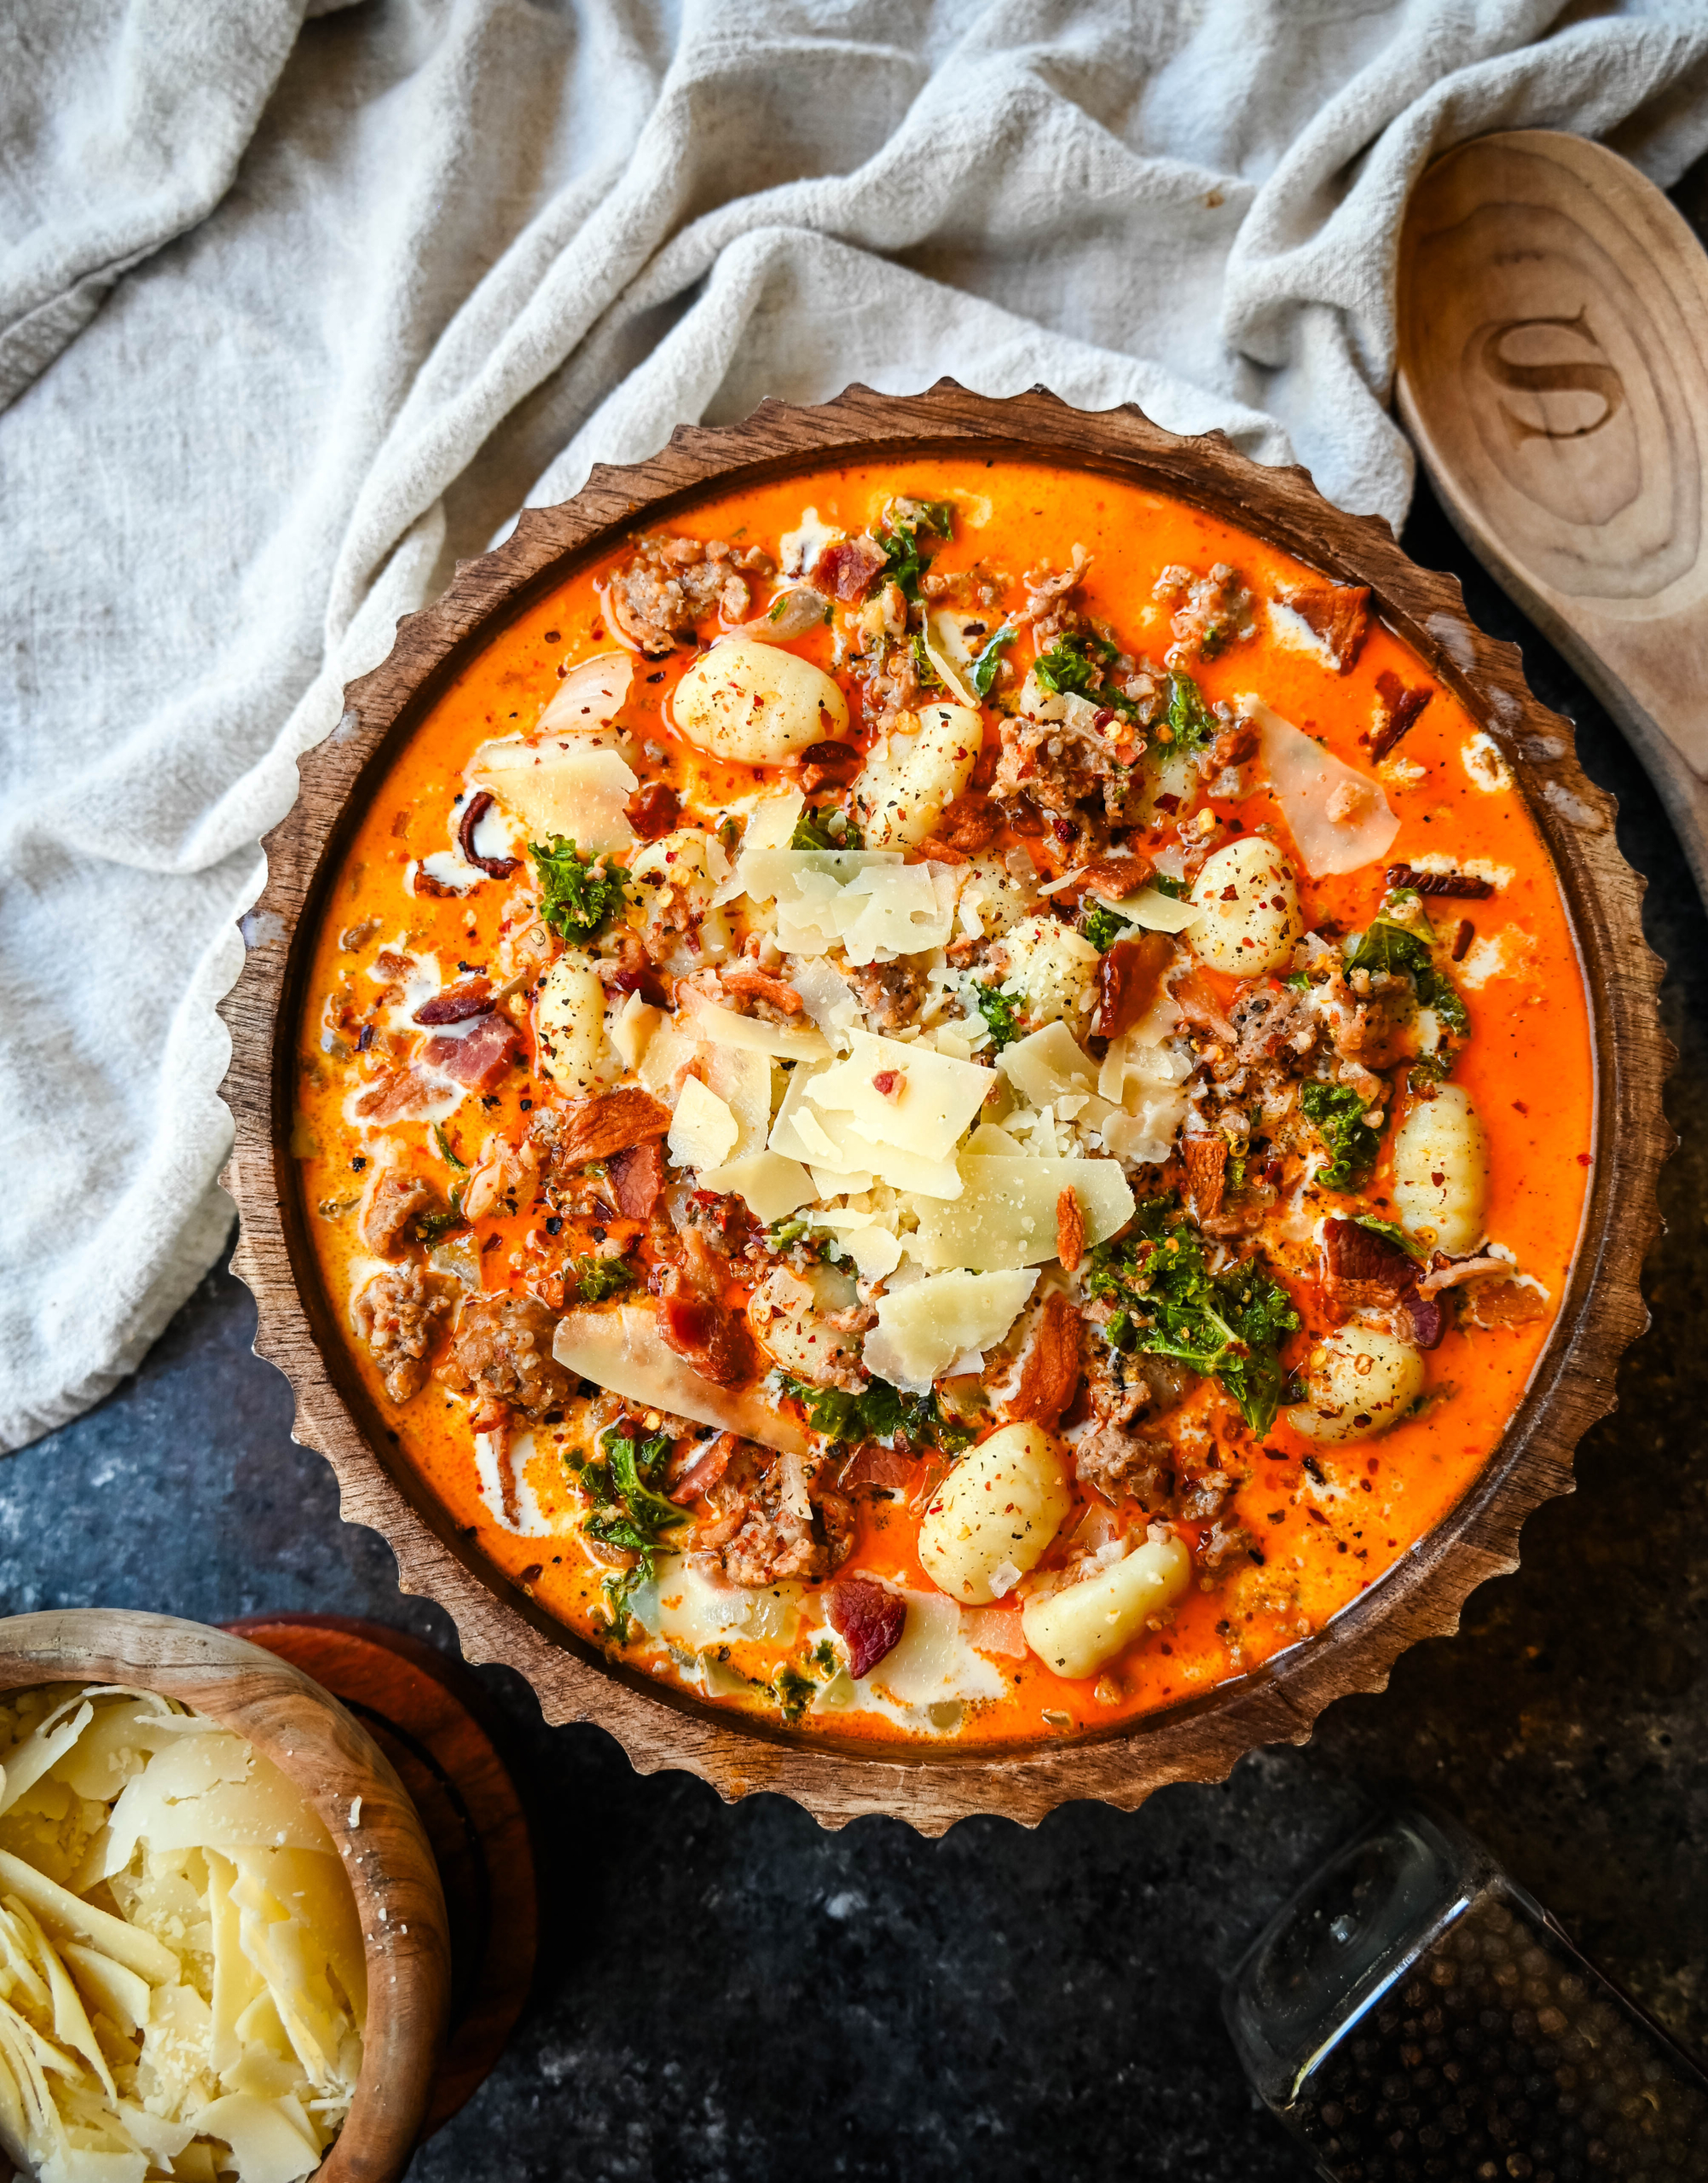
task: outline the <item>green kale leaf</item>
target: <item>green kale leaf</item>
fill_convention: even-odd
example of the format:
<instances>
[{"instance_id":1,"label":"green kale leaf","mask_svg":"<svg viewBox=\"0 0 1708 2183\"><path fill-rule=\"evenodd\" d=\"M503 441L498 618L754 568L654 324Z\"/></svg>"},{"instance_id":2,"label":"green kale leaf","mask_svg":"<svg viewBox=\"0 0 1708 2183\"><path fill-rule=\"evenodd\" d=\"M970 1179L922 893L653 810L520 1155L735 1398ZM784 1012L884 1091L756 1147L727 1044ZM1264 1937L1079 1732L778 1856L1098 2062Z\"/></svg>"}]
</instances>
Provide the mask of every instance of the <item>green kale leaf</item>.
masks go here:
<instances>
[{"instance_id":1,"label":"green kale leaf","mask_svg":"<svg viewBox=\"0 0 1708 2183\"><path fill-rule=\"evenodd\" d=\"M861 1392L821 1387L786 1376L782 1379L783 1392L802 1404L812 1430L838 1445L854 1446L878 1439L905 1449L939 1448L952 1453L967 1445L972 1437L970 1430L944 1416L935 1394L910 1394L880 1379L871 1378Z\"/></svg>"},{"instance_id":2,"label":"green kale leaf","mask_svg":"<svg viewBox=\"0 0 1708 2183\"><path fill-rule=\"evenodd\" d=\"M923 530L947 540L953 533L953 507L950 502L919 503L918 512L912 519L899 517L890 528L875 532L876 541L885 554L884 580L896 584L907 599L915 603L921 598L920 583L927 565L918 551L918 532Z\"/></svg>"},{"instance_id":3,"label":"green kale leaf","mask_svg":"<svg viewBox=\"0 0 1708 2183\"><path fill-rule=\"evenodd\" d=\"M1104 952L1117 941L1131 934L1134 928L1131 921L1119 915L1109 905L1094 898L1081 918L1080 929L1085 938L1100 952Z\"/></svg>"},{"instance_id":4,"label":"green kale leaf","mask_svg":"<svg viewBox=\"0 0 1708 2183\"><path fill-rule=\"evenodd\" d=\"M803 808L796 821L789 847L794 851L813 851L858 849L863 846L863 837L844 812L831 805Z\"/></svg>"},{"instance_id":5,"label":"green kale leaf","mask_svg":"<svg viewBox=\"0 0 1708 2183\"><path fill-rule=\"evenodd\" d=\"M1370 1215L1356 1215L1356 1223L1400 1248L1415 1259L1421 1260L1423 1255L1419 1248L1397 1224Z\"/></svg>"},{"instance_id":6,"label":"green kale leaf","mask_svg":"<svg viewBox=\"0 0 1708 2183\"><path fill-rule=\"evenodd\" d=\"M1186 898L1189 889L1185 880L1159 871L1154 873L1149 884L1154 889L1172 899L1182 900Z\"/></svg>"},{"instance_id":7,"label":"green kale leaf","mask_svg":"<svg viewBox=\"0 0 1708 2183\"><path fill-rule=\"evenodd\" d=\"M1410 976L1420 1005L1433 1010L1443 1025L1456 1037L1468 1037L1471 1027L1467 1006L1450 977L1439 968L1427 921L1421 930L1380 915L1345 956L1347 972L1358 969Z\"/></svg>"},{"instance_id":8,"label":"green kale leaf","mask_svg":"<svg viewBox=\"0 0 1708 2183\"><path fill-rule=\"evenodd\" d=\"M588 1305L601 1303L633 1285L636 1277L627 1259L588 1254L572 1258L565 1271L579 1302Z\"/></svg>"},{"instance_id":9,"label":"green kale leaf","mask_svg":"<svg viewBox=\"0 0 1708 2183\"><path fill-rule=\"evenodd\" d=\"M790 1664L785 1662L776 1671L772 1685L785 1724L791 1724L799 1719L815 1694L818 1686L811 1678L802 1674Z\"/></svg>"},{"instance_id":10,"label":"green kale leaf","mask_svg":"<svg viewBox=\"0 0 1708 2183\"><path fill-rule=\"evenodd\" d=\"M436 1123L432 1126L432 1132L442 1157L453 1167L466 1171L468 1164L458 1154L442 1125Z\"/></svg>"},{"instance_id":11,"label":"green kale leaf","mask_svg":"<svg viewBox=\"0 0 1708 2183\"><path fill-rule=\"evenodd\" d=\"M618 1643L628 1642L632 1598L656 1574L656 1555L666 1531L688 1521L686 1513L657 1491L651 1479L669 1453L670 1437L657 1435L638 1445L613 1427L601 1437L599 1456L583 1464L576 1474L579 1492L588 1512L582 1518L582 1529L594 1540L635 1556L633 1566L608 1574L603 1586L610 1632Z\"/></svg>"},{"instance_id":12,"label":"green kale leaf","mask_svg":"<svg viewBox=\"0 0 1708 2183\"><path fill-rule=\"evenodd\" d=\"M443 1212L429 1211L416 1214L412 1225L414 1234L429 1249L451 1230L466 1225L461 1209L462 1185L459 1184L450 1194L448 1210Z\"/></svg>"},{"instance_id":13,"label":"green kale leaf","mask_svg":"<svg viewBox=\"0 0 1708 2183\"><path fill-rule=\"evenodd\" d=\"M1309 1080L1300 1086L1300 1105L1332 1155L1329 1164L1317 1172L1316 1180L1331 1190L1348 1190L1367 1181L1381 1145L1381 1135L1363 1120L1368 1104L1359 1094L1349 1086Z\"/></svg>"},{"instance_id":14,"label":"green kale leaf","mask_svg":"<svg viewBox=\"0 0 1708 2183\"><path fill-rule=\"evenodd\" d=\"M1116 647L1092 634L1064 635L1036 659L1033 671L1041 687L1055 694L1074 694L1129 719L1137 718L1138 708L1135 703L1106 681L1108 664L1117 657Z\"/></svg>"},{"instance_id":15,"label":"green kale leaf","mask_svg":"<svg viewBox=\"0 0 1708 2183\"><path fill-rule=\"evenodd\" d=\"M1190 675L1176 672L1168 678L1167 724L1171 732L1170 755L1193 751L1208 745L1220 731L1221 723L1207 705L1196 682Z\"/></svg>"},{"instance_id":16,"label":"green kale leaf","mask_svg":"<svg viewBox=\"0 0 1708 2183\"><path fill-rule=\"evenodd\" d=\"M630 876L625 869L605 860L582 856L572 840L556 835L549 845L529 844L528 853L535 866L542 898L541 914L547 926L564 940L576 944L589 940L622 903L622 890Z\"/></svg>"},{"instance_id":17,"label":"green kale leaf","mask_svg":"<svg viewBox=\"0 0 1708 2183\"><path fill-rule=\"evenodd\" d=\"M1124 1238L1093 1248L1086 1281L1091 1294L1119 1306L1104 1334L1116 1347L1172 1357L1219 1381L1254 1432L1265 1433L1274 1422L1287 1381L1280 1353L1287 1337L1302 1324L1287 1289L1273 1278L1260 1253L1211 1272L1200 1232L1165 1198L1141 1203Z\"/></svg>"},{"instance_id":18,"label":"green kale leaf","mask_svg":"<svg viewBox=\"0 0 1708 2183\"><path fill-rule=\"evenodd\" d=\"M976 984L973 990L975 1002L990 1030L993 1049L999 1051L1022 1036L1017 1019L1019 1002L993 986Z\"/></svg>"},{"instance_id":19,"label":"green kale leaf","mask_svg":"<svg viewBox=\"0 0 1708 2183\"><path fill-rule=\"evenodd\" d=\"M975 690L981 698L988 698L993 686L1003 651L1012 644L1017 633L1013 627L1005 625L999 628L990 636L972 667L971 678Z\"/></svg>"},{"instance_id":20,"label":"green kale leaf","mask_svg":"<svg viewBox=\"0 0 1708 2183\"><path fill-rule=\"evenodd\" d=\"M942 689L945 686L926 649L923 633L915 631L911 640L916 678L922 687Z\"/></svg>"}]
</instances>

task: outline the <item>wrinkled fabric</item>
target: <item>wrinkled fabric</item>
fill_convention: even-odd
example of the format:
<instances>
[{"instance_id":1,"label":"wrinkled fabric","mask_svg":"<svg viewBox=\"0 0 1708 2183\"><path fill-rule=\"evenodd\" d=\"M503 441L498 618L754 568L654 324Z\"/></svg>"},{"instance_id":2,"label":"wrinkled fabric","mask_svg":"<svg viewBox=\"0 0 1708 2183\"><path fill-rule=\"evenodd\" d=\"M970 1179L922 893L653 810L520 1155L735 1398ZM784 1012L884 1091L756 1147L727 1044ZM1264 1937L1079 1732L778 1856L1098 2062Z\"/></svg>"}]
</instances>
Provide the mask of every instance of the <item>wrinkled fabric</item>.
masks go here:
<instances>
[{"instance_id":1,"label":"wrinkled fabric","mask_svg":"<svg viewBox=\"0 0 1708 2183\"><path fill-rule=\"evenodd\" d=\"M1042 383L1091 409L1133 401L1174 430L1220 428L1259 460L1302 460L1341 505L1401 520L1411 484L1409 451L1387 413L1395 235L1408 187L1431 157L1470 134L1536 124L1603 136L1665 186L1708 144L1708 9L1502 0L1149 0L1149 4L697 0L680 14L631 0L14 0L0 24L0 614L6 663L0 831L0 1442L17 1446L93 1402L134 1364L221 1246L230 1210L215 1182L231 1132L217 1091L229 1050L214 1009L241 965L238 921L263 882L258 837L289 808L298 756L335 725L343 684L383 658L394 626L532 503L566 498L594 462L646 456L684 420L735 420L767 396L818 401L855 381L903 393L947 374L993 396Z\"/></svg>"}]
</instances>

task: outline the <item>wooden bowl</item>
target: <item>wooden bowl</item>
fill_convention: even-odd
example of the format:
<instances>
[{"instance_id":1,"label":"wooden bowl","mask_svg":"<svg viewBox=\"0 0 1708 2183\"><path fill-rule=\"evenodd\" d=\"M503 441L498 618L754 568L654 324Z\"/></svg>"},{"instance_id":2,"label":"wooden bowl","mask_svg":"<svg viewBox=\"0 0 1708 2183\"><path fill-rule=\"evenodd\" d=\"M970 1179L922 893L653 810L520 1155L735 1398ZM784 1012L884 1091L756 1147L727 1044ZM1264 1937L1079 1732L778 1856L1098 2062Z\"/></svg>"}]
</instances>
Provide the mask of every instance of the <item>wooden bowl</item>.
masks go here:
<instances>
[{"instance_id":1,"label":"wooden bowl","mask_svg":"<svg viewBox=\"0 0 1708 2183\"><path fill-rule=\"evenodd\" d=\"M859 387L812 409L768 403L738 426L681 429L657 457L620 470L599 466L571 502L526 512L501 549L466 564L432 607L403 620L385 663L350 686L339 727L303 761L299 802L267 841L269 883L244 926L248 964L223 1009L234 1049L224 1090L236 1121L229 1182L242 1213L235 1268L257 1295L258 1352L279 1365L296 1391L298 1438L327 1455L339 1479L343 1516L379 1530L395 1550L403 1589L431 1595L453 1614L470 1659L504 1661L530 1680L549 1721L594 1720L617 1735L639 1770L686 1768L730 1798L764 1789L794 1797L830 1827L870 1810L899 1814L928 1834L979 1810L1033 1822L1062 1801L1091 1797L1130 1809L1167 1781L1220 1779L1250 1746L1304 1737L1331 1699L1383 1688L1397 1654L1421 1639L1453 1631L1466 1595L1488 1577L1514 1569L1523 1519L1543 1500L1571 1489L1571 1454L1585 1427L1612 1406L1616 1360L1646 1323L1638 1270L1657 1227L1655 1174L1670 1144L1659 1100L1669 1053L1657 1023L1659 963L1642 938L1639 883L1615 847L1612 803L1580 771L1568 723L1536 704L1517 655L1469 623L1457 582L1411 565L1381 519L1349 516L1322 499L1303 470L1260 467L1218 435L1178 437L1129 407L1091 415L1041 391L993 401L945 381L920 397L893 399ZM507 619L615 543L700 497L836 463L968 449L994 456L1040 459L1164 491L1265 536L1338 582L1369 585L1381 614L1491 735L1510 763L1552 852L1586 970L1599 1079L1595 1157L1584 1235L1557 1323L1525 1398L1478 1482L1445 1522L1318 1635L1189 1705L1069 1740L999 1752L906 1751L831 1742L733 1716L603 1659L488 1563L420 1484L360 1382L316 1269L290 1147L293 1039L316 922L359 811L399 748L454 677Z\"/></svg>"},{"instance_id":2,"label":"wooden bowl","mask_svg":"<svg viewBox=\"0 0 1708 2183\"><path fill-rule=\"evenodd\" d=\"M445 1907L437 1867L417 1814L389 1763L362 1726L319 1684L259 1647L217 1630L176 1618L118 1610L60 1609L0 1620L0 1690L61 1682L125 1685L159 1692L238 1731L293 1780L327 1826L352 1882L363 1935L368 1989L362 2067L350 2113L314 2183L392 2183L403 2174L426 2116L443 2035L449 1988L449 1950ZM350 1824L353 1804L361 1799L359 1825Z\"/></svg>"}]
</instances>

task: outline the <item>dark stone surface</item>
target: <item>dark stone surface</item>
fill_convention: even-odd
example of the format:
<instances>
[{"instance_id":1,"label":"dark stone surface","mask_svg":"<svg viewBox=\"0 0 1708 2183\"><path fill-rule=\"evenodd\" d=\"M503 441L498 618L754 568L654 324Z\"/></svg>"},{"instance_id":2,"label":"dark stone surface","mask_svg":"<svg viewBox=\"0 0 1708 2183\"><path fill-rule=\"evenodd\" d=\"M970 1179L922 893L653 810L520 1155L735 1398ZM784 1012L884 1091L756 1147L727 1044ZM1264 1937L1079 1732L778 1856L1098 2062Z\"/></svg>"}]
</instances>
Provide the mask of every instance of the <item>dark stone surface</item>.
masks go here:
<instances>
[{"instance_id":1,"label":"dark stone surface","mask_svg":"<svg viewBox=\"0 0 1708 2183\"><path fill-rule=\"evenodd\" d=\"M1142 2174L1154 2183L1283 2183L1307 2168L1246 2088L1219 2019L1219 1979L1290 1886L1395 1783L1426 1791L1480 1834L1616 1977L1687 2041L1708 2045L1700 1940L1708 1925L1705 1578L1708 1565L1708 1342L1702 1336L1708 1203L1708 935L1682 857L1650 787L1597 706L1474 566L1423 490L1404 542L1418 560L1462 573L1476 620L1521 642L1537 694L1576 721L1587 769L1619 797L1621 845L1649 881L1648 931L1670 969L1664 1005L1682 1060L1669 1097L1682 1147L1663 1180L1669 1230L1649 1269L1655 1326L1625 1362L1619 1411L1583 1443L1576 1497L1545 1507L1526 1528L1523 1571L1474 1595L1461 1635L1407 1654L1386 1694L1334 1706L1308 1746L1253 1753L1222 1787L1171 1789L1130 1817L1084 1804L1060 1810L1033 1834L1000 1820L967 1821L935 1844L883 1817L829 1836L790 1804L761 1796L732 1810L685 1775L639 1779L599 1729L545 1729L529 1691L503 1671L482 1671L512 1722L542 1821L547 1926L535 1999L495 2077L411 2168L416 2183L767 2182L799 2174L949 2179L971 2162L1005 2179ZM289 1440L284 1383L249 1353L254 1316L247 1293L223 1271L210 1274L136 1376L97 1410L0 1467L0 1611L100 1601L220 1620L264 1610L329 1610L374 1617L455 1649L447 1618L397 1594L391 1553L375 1536L340 1525L330 1472Z\"/></svg>"}]
</instances>

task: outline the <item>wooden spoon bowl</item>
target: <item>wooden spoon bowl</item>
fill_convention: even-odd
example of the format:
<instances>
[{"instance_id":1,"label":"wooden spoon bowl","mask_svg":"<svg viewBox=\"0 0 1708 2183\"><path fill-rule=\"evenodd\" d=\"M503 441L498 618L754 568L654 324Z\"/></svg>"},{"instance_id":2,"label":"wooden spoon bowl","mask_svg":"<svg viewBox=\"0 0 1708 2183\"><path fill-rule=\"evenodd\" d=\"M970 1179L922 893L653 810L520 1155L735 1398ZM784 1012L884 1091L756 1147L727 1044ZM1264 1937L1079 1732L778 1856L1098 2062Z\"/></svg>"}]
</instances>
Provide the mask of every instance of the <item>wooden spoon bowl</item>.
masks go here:
<instances>
[{"instance_id":1,"label":"wooden spoon bowl","mask_svg":"<svg viewBox=\"0 0 1708 2183\"><path fill-rule=\"evenodd\" d=\"M1342 1694L1380 1688L1407 1645L1455 1629L1465 1595L1486 1578L1515 1567L1520 1524L1539 1501L1570 1489L1572 1451L1584 1428L1612 1406L1614 1364L1645 1321L1637 1273L1656 1226L1654 1177L1670 1143L1659 1099L1667 1053L1655 1019L1659 964L1642 940L1638 882L1615 848L1611 804L1578 767L1569 724L1537 705L1516 654L1468 622L1456 582L1413 566L1381 520L1350 517L1320 498L1304 471L1255 466L1218 436L1177 437L1130 408L1087 415L1042 392L991 401L946 381L920 397L891 399L860 388L813 409L767 403L741 426L682 429L657 458L620 470L596 468L584 491L562 507L528 510L502 548L463 566L437 603L402 622L391 657L350 688L339 728L304 761L298 804L267 841L269 880L246 927L248 966L223 1009L234 1045L225 1092L237 1126L228 1180L242 1213L235 1266L258 1300L258 1351L280 1365L296 1391L298 1437L325 1453L339 1476L344 1517L378 1529L396 1552L402 1584L447 1607L471 1659L504 1661L530 1680L549 1721L594 1720L617 1736L640 1771L679 1767L705 1777L727 1798L763 1789L792 1796L831 1827L868 1811L900 1815L929 1834L978 1810L1033 1822L1062 1801L1092 1797L1129 1809L1172 1780L1218 1780L1253 1745L1305 1738L1321 1708ZM1441 1526L1317 1636L1189 1705L1052 1744L963 1752L831 1741L719 1710L611 1661L557 1622L455 1531L366 1393L319 1276L291 1148L293 1053L314 932L353 825L384 771L449 681L509 617L632 532L663 523L697 497L842 463L968 450L1049 462L1170 493L1268 538L1340 583L1369 585L1375 606L1494 738L1520 784L1552 853L1587 972L1599 1088L1592 1182L1583 1240L1555 1328L1524 1398L1478 1482Z\"/></svg>"},{"instance_id":2,"label":"wooden spoon bowl","mask_svg":"<svg viewBox=\"0 0 1708 2183\"><path fill-rule=\"evenodd\" d=\"M188 1620L121 1610L60 1609L0 1620L0 1691L62 1682L128 1686L161 1693L240 1733L295 1782L325 1824L350 1877L363 1934L368 1983L362 2066L348 2119L316 2173L314 2183L391 2183L402 2175L426 2117L444 2032L449 1985L449 1948L444 1901L433 1856L414 1807L373 1739L325 1689L283 1660L238 1637Z\"/></svg>"}]
</instances>

